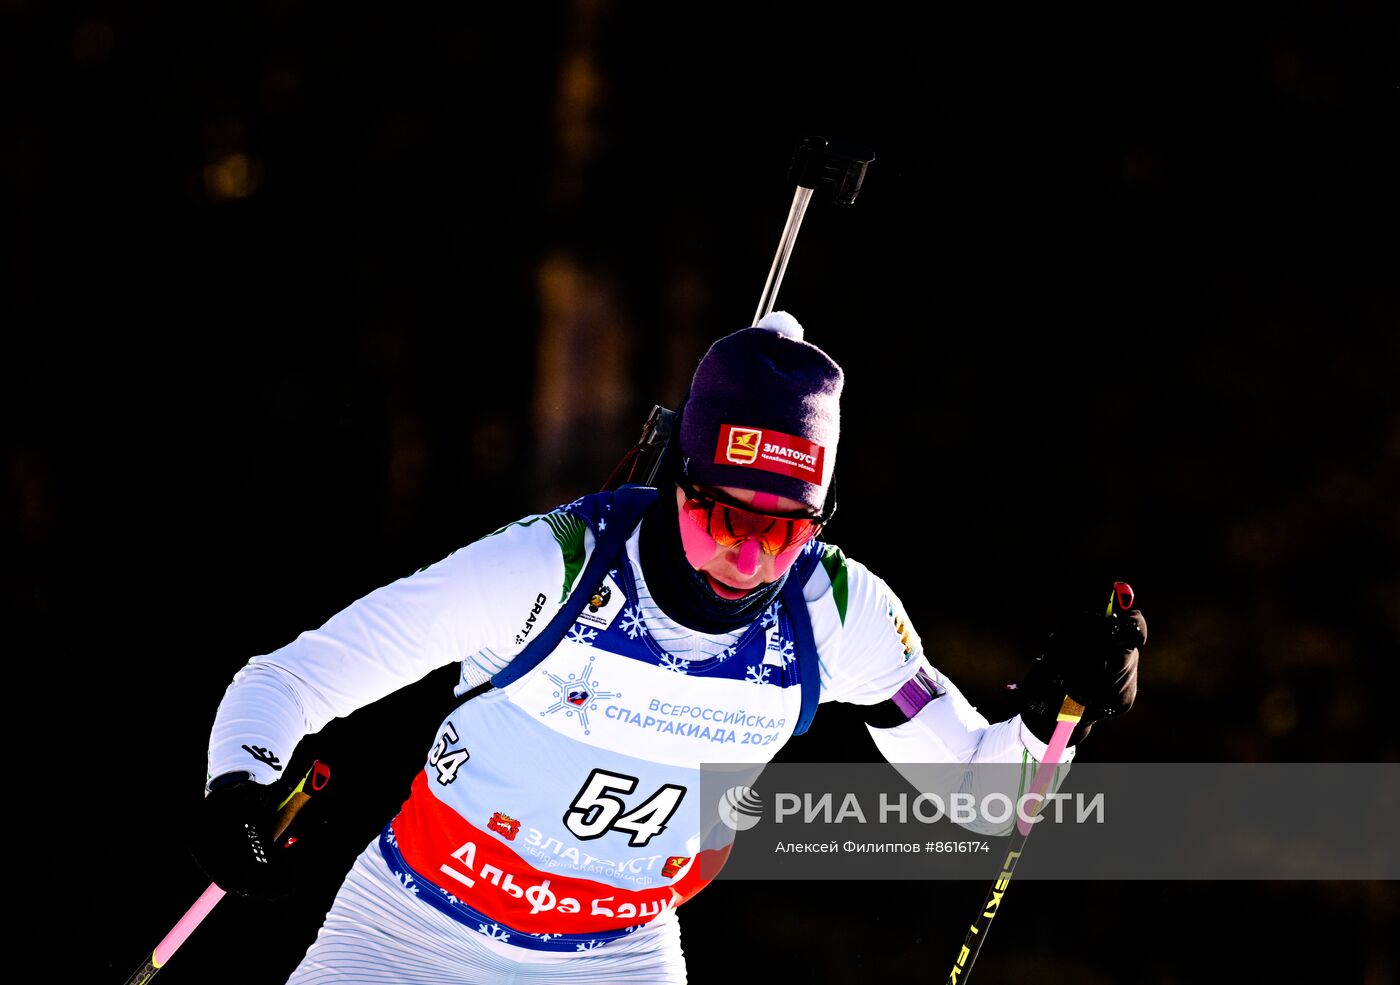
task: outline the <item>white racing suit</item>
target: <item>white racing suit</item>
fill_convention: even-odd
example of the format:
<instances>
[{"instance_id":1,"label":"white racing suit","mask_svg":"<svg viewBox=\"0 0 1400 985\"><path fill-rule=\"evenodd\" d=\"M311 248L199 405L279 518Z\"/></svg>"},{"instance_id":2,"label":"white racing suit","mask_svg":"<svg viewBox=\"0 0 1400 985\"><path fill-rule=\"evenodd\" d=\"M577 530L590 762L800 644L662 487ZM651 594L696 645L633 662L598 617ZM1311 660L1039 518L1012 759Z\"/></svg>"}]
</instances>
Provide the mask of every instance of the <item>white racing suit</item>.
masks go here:
<instances>
[{"instance_id":1,"label":"white racing suit","mask_svg":"<svg viewBox=\"0 0 1400 985\"><path fill-rule=\"evenodd\" d=\"M639 526L563 641L531 671L458 707L443 723L401 811L356 861L317 939L290 981L443 982L484 981L684 981L676 907L704 887L729 853L733 832L698 806L700 763L764 764L791 736L800 712L801 688L790 616L777 601L750 624L730 633L700 635L669 619L651 599L638 563ZM600 493L502 528L433 565L373 592L283 648L253 660L236 675L220 705L210 741L210 776L240 769L270 783L302 737L452 661L462 663L461 694L505 668L567 600L607 520L612 494ZM801 579L819 657L820 699L875 705L901 690L922 669L934 695L904 725L871 731L883 755L895 762L1014 762L1034 767L1045 747L1015 719L990 725L926 659L900 602L883 581L830 545L812 541L788 576Z\"/></svg>"}]
</instances>

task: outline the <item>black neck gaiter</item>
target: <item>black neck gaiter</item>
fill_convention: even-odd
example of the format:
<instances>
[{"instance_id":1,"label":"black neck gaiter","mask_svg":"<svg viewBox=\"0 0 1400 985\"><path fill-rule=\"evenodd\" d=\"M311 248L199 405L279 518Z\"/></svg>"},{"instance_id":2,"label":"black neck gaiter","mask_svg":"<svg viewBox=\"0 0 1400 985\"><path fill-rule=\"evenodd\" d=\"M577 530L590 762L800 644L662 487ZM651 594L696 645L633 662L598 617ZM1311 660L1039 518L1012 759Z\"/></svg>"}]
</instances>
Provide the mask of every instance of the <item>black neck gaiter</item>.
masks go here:
<instances>
[{"instance_id":1,"label":"black neck gaiter","mask_svg":"<svg viewBox=\"0 0 1400 985\"><path fill-rule=\"evenodd\" d=\"M672 619L697 632L716 633L731 631L752 621L777 598L787 577L787 572L775 582L758 587L740 599L730 600L721 597L710 588L703 575L692 567L685 555L680 536L674 488L667 484L662 486L657 501L644 515L641 525L639 552L644 578L657 604Z\"/></svg>"}]
</instances>

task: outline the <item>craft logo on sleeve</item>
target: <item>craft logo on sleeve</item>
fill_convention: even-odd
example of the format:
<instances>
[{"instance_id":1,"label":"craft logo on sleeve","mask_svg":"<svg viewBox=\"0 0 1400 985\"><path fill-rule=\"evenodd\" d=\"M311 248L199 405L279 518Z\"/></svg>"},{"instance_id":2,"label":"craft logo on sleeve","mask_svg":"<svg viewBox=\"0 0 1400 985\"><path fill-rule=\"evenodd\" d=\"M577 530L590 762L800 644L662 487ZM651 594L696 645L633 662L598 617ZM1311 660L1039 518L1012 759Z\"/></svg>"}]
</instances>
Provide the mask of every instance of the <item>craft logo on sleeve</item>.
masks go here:
<instances>
[{"instance_id":1,"label":"craft logo on sleeve","mask_svg":"<svg viewBox=\"0 0 1400 985\"><path fill-rule=\"evenodd\" d=\"M545 594L540 593L536 596L532 609L528 614L522 627L517 633L514 639L516 645L523 644L536 625L537 620L548 600Z\"/></svg>"},{"instance_id":2,"label":"craft logo on sleeve","mask_svg":"<svg viewBox=\"0 0 1400 985\"><path fill-rule=\"evenodd\" d=\"M823 482L824 447L801 437L770 430L741 427L725 423L720 430L719 441L714 460L716 464L729 464L750 466L781 475L802 479L819 485Z\"/></svg>"},{"instance_id":3,"label":"craft logo on sleeve","mask_svg":"<svg viewBox=\"0 0 1400 985\"><path fill-rule=\"evenodd\" d=\"M249 753L252 757L261 762L272 767L276 771L281 772L282 766L277 755L266 748L258 746L251 746L245 743L241 748Z\"/></svg>"}]
</instances>

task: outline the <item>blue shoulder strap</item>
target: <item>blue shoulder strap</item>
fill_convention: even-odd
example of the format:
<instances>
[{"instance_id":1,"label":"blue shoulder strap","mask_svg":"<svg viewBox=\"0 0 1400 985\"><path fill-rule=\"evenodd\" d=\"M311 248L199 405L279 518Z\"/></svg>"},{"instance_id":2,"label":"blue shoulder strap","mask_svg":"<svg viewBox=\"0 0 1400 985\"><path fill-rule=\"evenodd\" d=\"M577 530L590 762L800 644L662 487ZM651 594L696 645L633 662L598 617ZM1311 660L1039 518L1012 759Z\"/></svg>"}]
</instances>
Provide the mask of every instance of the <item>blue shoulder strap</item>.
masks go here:
<instances>
[{"instance_id":1,"label":"blue shoulder strap","mask_svg":"<svg viewBox=\"0 0 1400 985\"><path fill-rule=\"evenodd\" d=\"M810 727L818 708L820 693L819 659L808 606L804 594L805 585L820 557L819 551L811 550L800 557L790 572L780 596L791 622L797 659L801 697L801 710L793 735L801 735Z\"/></svg>"},{"instance_id":2,"label":"blue shoulder strap","mask_svg":"<svg viewBox=\"0 0 1400 985\"><path fill-rule=\"evenodd\" d=\"M601 532L595 531L596 545L570 596L554 617L528 645L502 670L490 679L497 688L510 684L531 670L558 646L573 626L579 614L592 596L646 510L657 498L656 488L636 485L622 485L612 493L611 508L605 513L606 521Z\"/></svg>"},{"instance_id":3,"label":"blue shoulder strap","mask_svg":"<svg viewBox=\"0 0 1400 985\"><path fill-rule=\"evenodd\" d=\"M562 642L646 511L658 496L655 487L624 485L615 490L602 532L597 534L596 546L568 599L546 626L504 669L490 679L497 688L509 685L533 669ZM802 734L808 729L816 713L820 694L819 661L809 613L803 591L805 584L820 556L815 550L803 555L793 567L780 596L789 614L795 638L801 693L801 710L794 734Z\"/></svg>"}]
</instances>

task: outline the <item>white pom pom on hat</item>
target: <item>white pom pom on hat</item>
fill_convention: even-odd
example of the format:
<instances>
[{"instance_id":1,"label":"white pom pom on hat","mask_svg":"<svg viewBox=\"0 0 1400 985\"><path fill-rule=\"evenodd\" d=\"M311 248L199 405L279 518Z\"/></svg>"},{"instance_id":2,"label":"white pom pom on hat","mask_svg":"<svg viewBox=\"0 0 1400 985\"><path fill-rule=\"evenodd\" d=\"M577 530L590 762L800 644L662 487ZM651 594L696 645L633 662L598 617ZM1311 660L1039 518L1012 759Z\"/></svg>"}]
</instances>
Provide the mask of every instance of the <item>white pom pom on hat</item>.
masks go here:
<instances>
[{"instance_id":1,"label":"white pom pom on hat","mask_svg":"<svg viewBox=\"0 0 1400 985\"><path fill-rule=\"evenodd\" d=\"M804 329L794 316L785 311L773 311L762 318L755 327L768 329L782 336L804 342Z\"/></svg>"}]
</instances>

